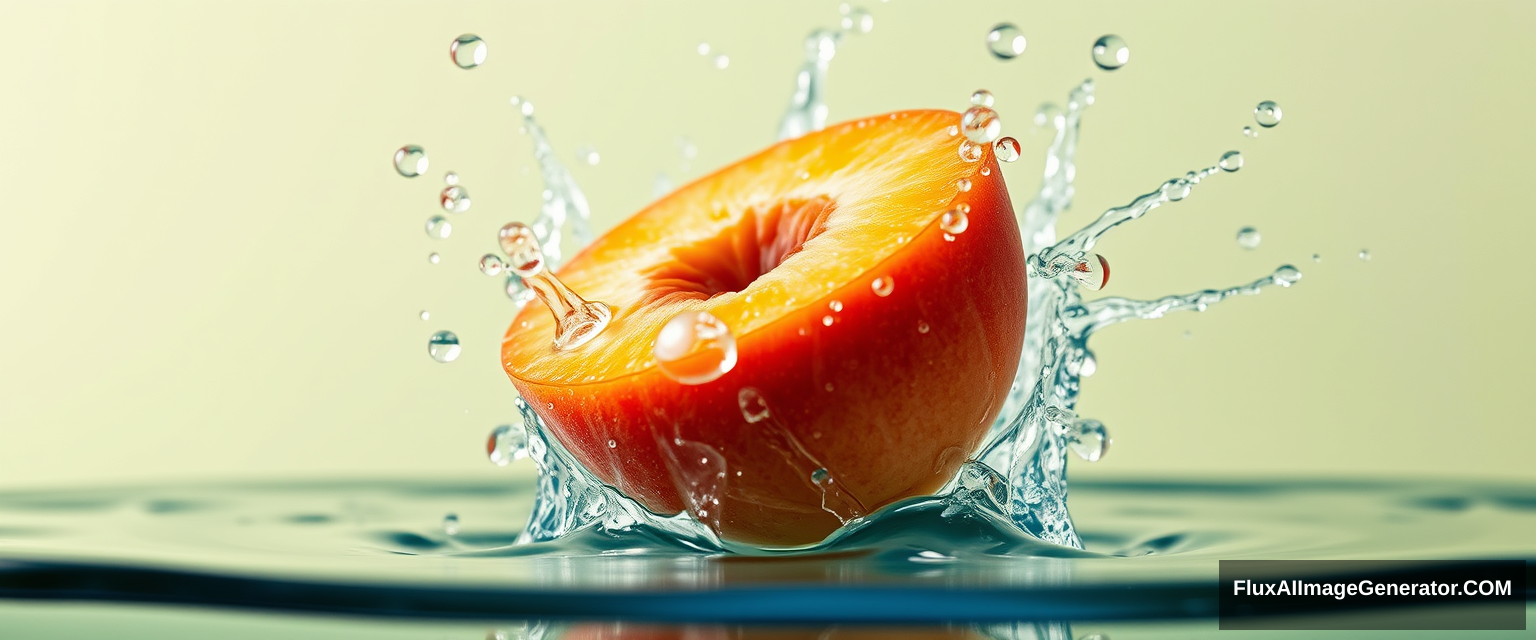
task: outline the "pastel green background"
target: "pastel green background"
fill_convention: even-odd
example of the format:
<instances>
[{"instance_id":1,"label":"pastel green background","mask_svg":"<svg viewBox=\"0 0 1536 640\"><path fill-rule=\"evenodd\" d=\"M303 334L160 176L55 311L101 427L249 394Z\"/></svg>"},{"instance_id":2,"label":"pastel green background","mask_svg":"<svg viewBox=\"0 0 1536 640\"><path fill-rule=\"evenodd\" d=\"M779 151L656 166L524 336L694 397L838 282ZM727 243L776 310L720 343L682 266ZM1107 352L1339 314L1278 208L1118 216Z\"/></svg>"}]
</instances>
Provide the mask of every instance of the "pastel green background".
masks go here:
<instances>
[{"instance_id":1,"label":"pastel green background","mask_svg":"<svg viewBox=\"0 0 1536 640\"><path fill-rule=\"evenodd\" d=\"M0 12L0 487L220 478L507 473L484 461L484 435L513 415L513 390L497 366L496 348L513 307L475 265L505 221L533 219L542 189L507 98L524 94L587 192L601 229L647 204L658 171L680 183L765 147L791 91L805 33L838 20L837 2L1 2ZM972 2L870 1L875 31L848 39L832 65L827 94L833 120L914 107L962 108L974 88L992 89L1007 130L1027 151L1003 171L1020 205L1036 185L1046 135L1031 132L1031 112L1087 76L1098 81L1098 102L1085 117L1072 226L1236 148L1247 166L1202 185L1189 200L1114 231L1100 246L1116 273L1108 293L1144 297L1245 282L1289 262L1306 272L1302 284L1195 313L1115 327L1094 339L1100 372L1086 382L1081 412L1107 422L1117 442L1102 463L1074 465L1074 474L1471 476L1536 478L1530 415L1532 338L1525 252L1536 229L1526 192L1533 172L1532 2ZM423 234L446 170L459 172L475 203L442 242ZM1010 63L992 59L982 44L988 28L1008 20L1024 29L1029 50ZM1128 67L1108 74L1089 63L1090 43L1105 32L1123 35L1133 51ZM487 64L467 72L449 63L448 42L467 31L487 39ZM410 181L393 173L390 154L406 142L429 150L431 173ZM1281 103L1285 122L1253 140L1239 134L1260 99ZM436 329L457 331L467 352L446 366L427 358L425 340ZM1258 226L1265 240L1255 252L1238 249L1233 236L1242 225ZM731 57L723 71L693 50L702 40ZM574 165L574 149L589 143L602 154L597 167ZM683 171L677 137L696 143L699 156Z\"/></svg>"}]
</instances>

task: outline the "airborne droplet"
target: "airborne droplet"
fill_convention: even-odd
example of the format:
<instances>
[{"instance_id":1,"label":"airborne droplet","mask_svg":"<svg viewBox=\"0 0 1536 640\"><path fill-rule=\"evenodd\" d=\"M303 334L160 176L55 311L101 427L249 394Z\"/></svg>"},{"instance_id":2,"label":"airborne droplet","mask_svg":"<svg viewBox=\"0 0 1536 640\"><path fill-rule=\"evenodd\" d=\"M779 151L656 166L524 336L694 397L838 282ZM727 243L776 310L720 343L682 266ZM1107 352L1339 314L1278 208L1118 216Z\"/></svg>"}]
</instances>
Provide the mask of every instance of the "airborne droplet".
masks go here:
<instances>
[{"instance_id":1,"label":"airborne droplet","mask_svg":"<svg viewBox=\"0 0 1536 640\"><path fill-rule=\"evenodd\" d=\"M1235 150L1224 153L1219 160L1219 167L1226 172L1235 172L1242 168L1244 161L1242 154Z\"/></svg>"},{"instance_id":2,"label":"airborne droplet","mask_svg":"<svg viewBox=\"0 0 1536 640\"><path fill-rule=\"evenodd\" d=\"M465 212L470 208L471 204L469 193L464 187L457 185L454 185L444 188L440 195L440 204L444 210L454 213L461 213Z\"/></svg>"},{"instance_id":3,"label":"airborne droplet","mask_svg":"<svg viewBox=\"0 0 1536 640\"><path fill-rule=\"evenodd\" d=\"M462 69L472 69L484 63L487 53L487 46L481 38L473 34L464 34L457 37L450 45L450 56L454 63Z\"/></svg>"},{"instance_id":4,"label":"airborne droplet","mask_svg":"<svg viewBox=\"0 0 1536 640\"><path fill-rule=\"evenodd\" d=\"M984 89L980 89L972 93L970 99L970 103L977 106L990 107L994 105L995 99L992 93Z\"/></svg>"},{"instance_id":5,"label":"airborne droplet","mask_svg":"<svg viewBox=\"0 0 1536 640\"><path fill-rule=\"evenodd\" d=\"M1266 128L1270 128L1279 124L1282 119L1282 111L1279 105L1275 102L1266 100L1258 104L1254 110L1254 116L1257 123Z\"/></svg>"},{"instance_id":6,"label":"airborne droplet","mask_svg":"<svg viewBox=\"0 0 1536 640\"><path fill-rule=\"evenodd\" d=\"M998 160L1007 163L1011 163L1017 160L1021 157L1021 145L1017 140L1011 137L1002 137L993 144L994 154Z\"/></svg>"},{"instance_id":7,"label":"airborne droplet","mask_svg":"<svg viewBox=\"0 0 1536 640\"><path fill-rule=\"evenodd\" d=\"M1106 286L1110 273L1110 269L1106 259L1099 254L1089 253L1081 261L1066 271L1068 275L1082 286L1091 290L1099 290Z\"/></svg>"},{"instance_id":8,"label":"airborne droplet","mask_svg":"<svg viewBox=\"0 0 1536 640\"><path fill-rule=\"evenodd\" d=\"M653 354L661 371L669 377L685 385L697 385L711 382L733 369L737 360L736 341L729 327L722 321L706 311L680 313L665 324L657 335Z\"/></svg>"},{"instance_id":9,"label":"airborne droplet","mask_svg":"<svg viewBox=\"0 0 1536 640\"><path fill-rule=\"evenodd\" d=\"M426 153L422 147L415 145L407 145L398 149L394 154L394 165L398 173L404 177L413 178L425 173L428 169L429 163Z\"/></svg>"},{"instance_id":10,"label":"airborne droplet","mask_svg":"<svg viewBox=\"0 0 1536 640\"><path fill-rule=\"evenodd\" d=\"M498 276L506 270L506 263L498 256L494 254L485 254L479 261L479 268L481 272L488 276Z\"/></svg>"},{"instance_id":11,"label":"airborne droplet","mask_svg":"<svg viewBox=\"0 0 1536 640\"><path fill-rule=\"evenodd\" d=\"M1023 34L1015 25L1007 23L1000 23L993 27L987 36L986 41L989 51L996 57L1003 60L1013 59L1025 51L1027 43Z\"/></svg>"},{"instance_id":12,"label":"airborne droplet","mask_svg":"<svg viewBox=\"0 0 1536 640\"><path fill-rule=\"evenodd\" d=\"M444 534L451 536L458 535L460 528L460 521L456 514L450 513L444 516L443 525Z\"/></svg>"},{"instance_id":13,"label":"airborne droplet","mask_svg":"<svg viewBox=\"0 0 1536 640\"><path fill-rule=\"evenodd\" d=\"M1112 71L1123 67L1128 61L1130 53L1127 44L1121 37L1111 34L1100 37L1094 44L1092 50L1092 58L1095 64L1102 69Z\"/></svg>"},{"instance_id":14,"label":"airborne droplet","mask_svg":"<svg viewBox=\"0 0 1536 640\"><path fill-rule=\"evenodd\" d=\"M1236 238L1238 245L1242 248L1248 250L1252 250L1258 247L1262 240L1260 232L1255 227L1243 227L1238 232Z\"/></svg>"},{"instance_id":15,"label":"airborne droplet","mask_svg":"<svg viewBox=\"0 0 1536 640\"><path fill-rule=\"evenodd\" d=\"M439 331L430 336L428 348L429 354L434 360L440 363L447 363L456 360L462 352L458 337L452 331Z\"/></svg>"},{"instance_id":16,"label":"airborne droplet","mask_svg":"<svg viewBox=\"0 0 1536 640\"><path fill-rule=\"evenodd\" d=\"M1093 462L1100 460L1106 452L1111 442L1106 428L1101 421L1089 419L1079 419L1073 422L1069 429L1067 445L1073 452L1086 461Z\"/></svg>"},{"instance_id":17,"label":"airborne droplet","mask_svg":"<svg viewBox=\"0 0 1536 640\"><path fill-rule=\"evenodd\" d=\"M444 217L439 215L429 218L425 225L426 232L429 237L435 239L446 239L451 235L452 229L452 224Z\"/></svg>"}]
</instances>

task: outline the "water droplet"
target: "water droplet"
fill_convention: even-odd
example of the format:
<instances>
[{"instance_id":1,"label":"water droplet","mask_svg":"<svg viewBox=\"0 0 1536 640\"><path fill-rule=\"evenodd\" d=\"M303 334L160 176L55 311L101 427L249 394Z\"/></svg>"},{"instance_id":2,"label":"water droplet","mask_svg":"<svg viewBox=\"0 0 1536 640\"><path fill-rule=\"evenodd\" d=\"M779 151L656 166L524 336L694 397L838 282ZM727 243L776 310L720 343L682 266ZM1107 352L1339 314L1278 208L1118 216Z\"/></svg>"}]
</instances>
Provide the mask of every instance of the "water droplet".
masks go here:
<instances>
[{"instance_id":1,"label":"water droplet","mask_svg":"<svg viewBox=\"0 0 1536 640\"><path fill-rule=\"evenodd\" d=\"M843 14L840 25L843 30L862 34L866 34L872 31L874 24L874 18L869 12L861 8L851 7L845 3L839 7Z\"/></svg>"},{"instance_id":2,"label":"water droplet","mask_svg":"<svg viewBox=\"0 0 1536 640\"><path fill-rule=\"evenodd\" d=\"M513 96L510 100L510 104L524 116L531 116L534 112L534 105L530 102L520 96Z\"/></svg>"},{"instance_id":3,"label":"water droplet","mask_svg":"<svg viewBox=\"0 0 1536 640\"><path fill-rule=\"evenodd\" d=\"M1110 275L1110 268L1105 258L1101 254L1087 253L1081 262L1076 264L1066 272L1073 280L1088 289L1097 291L1106 286Z\"/></svg>"},{"instance_id":4,"label":"water droplet","mask_svg":"<svg viewBox=\"0 0 1536 640\"><path fill-rule=\"evenodd\" d=\"M1311 258L1314 263L1320 262L1321 258L1320 254L1315 253L1313 254L1312 254Z\"/></svg>"},{"instance_id":5,"label":"water droplet","mask_svg":"<svg viewBox=\"0 0 1536 640\"><path fill-rule=\"evenodd\" d=\"M966 162L977 162L982 158L985 147L984 145L974 143L968 139L961 141L958 147L958 153L962 160Z\"/></svg>"},{"instance_id":6,"label":"water droplet","mask_svg":"<svg viewBox=\"0 0 1536 640\"><path fill-rule=\"evenodd\" d=\"M960 129L971 142L989 144L998 138L1001 132L1002 125L997 113L989 107L983 106L973 106L962 114Z\"/></svg>"},{"instance_id":7,"label":"water droplet","mask_svg":"<svg viewBox=\"0 0 1536 640\"><path fill-rule=\"evenodd\" d=\"M1092 462L1100 460L1106 452L1111 442L1106 428L1101 421L1089 419L1080 419L1075 421L1069 429L1067 447L1085 461Z\"/></svg>"},{"instance_id":8,"label":"water droplet","mask_svg":"<svg viewBox=\"0 0 1536 640\"><path fill-rule=\"evenodd\" d=\"M458 185L454 185L444 188L440 195L440 204L444 210L455 213L462 213L467 211L471 205L471 201L468 190L463 187Z\"/></svg>"},{"instance_id":9,"label":"water droplet","mask_svg":"<svg viewBox=\"0 0 1536 640\"><path fill-rule=\"evenodd\" d=\"M685 385L698 385L711 382L733 369L737 360L736 340L729 327L723 321L704 311L681 313L669 320L658 333L653 352L659 368L669 377Z\"/></svg>"},{"instance_id":10,"label":"water droplet","mask_svg":"<svg viewBox=\"0 0 1536 640\"><path fill-rule=\"evenodd\" d=\"M767 419L770 415L769 407L766 401L758 391L751 387L743 387L738 394L738 405L744 419L751 424L755 424Z\"/></svg>"},{"instance_id":11,"label":"water droplet","mask_svg":"<svg viewBox=\"0 0 1536 640\"><path fill-rule=\"evenodd\" d=\"M971 190L972 184L970 180L965 178L960 178L957 182L956 186L958 191L963 192L968 192Z\"/></svg>"},{"instance_id":12,"label":"water droplet","mask_svg":"<svg viewBox=\"0 0 1536 640\"><path fill-rule=\"evenodd\" d=\"M424 149L416 145L407 145L398 149L393 155L395 168L400 175L410 178L416 177L428 171L429 161Z\"/></svg>"},{"instance_id":13,"label":"water droplet","mask_svg":"<svg viewBox=\"0 0 1536 640\"><path fill-rule=\"evenodd\" d=\"M830 327L835 322L835 318L830 315L825 315L822 320L822 325Z\"/></svg>"},{"instance_id":14,"label":"water droplet","mask_svg":"<svg viewBox=\"0 0 1536 640\"><path fill-rule=\"evenodd\" d=\"M882 276L874 279L871 284L872 291L879 297L887 297L894 291L894 280L889 276Z\"/></svg>"},{"instance_id":15,"label":"water droplet","mask_svg":"<svg viewBox=\"0 0 1536 640\"><path fill-rule=\"evenodd\" d=\"M984 89L980 89L972 93L970 100L970 104L985 107L993 107L995 100L994 94Z\"/></svg>"},{"instance_id":16,"label":"water droplet","mask_svg":"<svg viewBox=\"0 0 1536 640\"><path fill-rule=\"evenodd\" d=\"M1357 255L1360 260L1364 261L1368 261L1372 258L1370 252L1366 249L1361 249Z\"/></svg>"},{"instance_id":17,"label":"water droplet","mask_svg":"<svg viewBox=\"0 0 1536 640\"><path fill-rule=\"evenodd\" d=\"M459 176L454 172L449 172L445 174L444 179L445 184L450 186L458 184L459 180Z\"/></svg>"},{"instance_id":18,"label":"water droplet","mask_svg":"<svg viewBox=\"0 0 1536 640\"><path fill-rule=\"evenodd\" d=\"M1126 42L1118 35L1108 34L1100 37L1094 44L1092 50L1092 57L1095 64L1100 68L1108 71L1112 71L1121 68L1128 62L1130 53Z\"/></svg>"},{"instance_id":19,"label":"water droplet","mask_svg":"<svg viewBox=\"0 0 1536 640\"><path fill-rule=\"evenodd\" d=\"M993 146L995 156L1001 161L1007 163L1011 163L1017 160L1021 157L1021 145L1017 140L1011 137L1003 137L996 141Z\"/></svg>"},{"instance_id":20,"label":"water droplet","mask_svg":"<svg viewBox=\"0 0 1536 640\"><path fill-rule=\"evenodd\" d=\"M958 208L947 210L941 217L940 222L940 228L946 233L953 235L963 234L968 227L968 217L964 210Z\"/></svg>"},{"instance_id":21,"label":"water droplet","mask_svg":"<svg viewBox=\"0 0 1536 640\"><path fill-rule=\"evenodd\" d=\"M463 34L456 38L450 45L450 56L454 63L462 69L471 69L483 64L486 58L487 48L483 40L474 34Z\"/></svg>"},{"instance_id":22,"label":"water droplet","mask_svg":"<svg viewBox=\"0 0 1536 640\"><path fill-rule=\"evenodd\" d=\"M1234 150L1224 153L1219 160L1219 167L1226 172L1235 172L1242 168L1244 161L1242 154L1238 151Z\"/></svg>"},{"instance_id":23,"label":"water droplet","mask_svg":"<svg viewBox=\"0 0 1536 640\"><path fill-rule=\"evenodd\" d=\"M1026 39L1022 33L1015 25L1008 23L1000 23L993 27L987 35L986 40L989 51L996 57L1003 60L1013 59L1025 51L1027 44Z\"/></svg>"},{"instance_id":24,"label":"water droplet","mask_svg":"<svg viewBox=\"0 0 1536 640\"><path fill-rule=\"evenodd\" d=\"M1278 285L1284 287L1288 287L1300 281L1302 274L1299 270L1290 265L1283 265L1277 268L1273 275L1273 282Z\"/></svg>"},{"instance_id":25,"label":"water droplet","mask_svg":"<svg viewBox=\"0 0 1536 640\"><path fill-rule=\"evenodd\" d=\"M810 473L810 479L813 484L824 487L832 483L833 480L829 472L824 468L819 468Z\"/></svg>"},{"instance_id":26,"label":"water droplet","mask_svg":"<svg viewBox=\"0 0 1536 640\"><path fill-rule=\"evenodd\" d=\"M920 321L917 328L920 334L927 334L930 330L930 325L924 321Z\"/></svg>"},{"instance_id":27,"label":"water droplet","mask_svg":"<svg viewBox=\"0 0 1536 640\"><path fill-rule=\"evenodd\" d=\"M450 237L452 230L452 225L444 216L433 216L426 221L425 228L426 232L429 237L435 239L444 239Z\"/></svg>"},{"instance_id":28,"label":"water droplet","mask_svg":"<svg viewBox=\"0 0 1536 640\"><path fill-rule=\"evenodd\" d=\"M617 449L618 443L613 439L608 439L607 444L608 448L613 449Z\"/></svg>"},{"instance_id":29,"label":"water droplet","mask_svg":"<svg viewBox=\"0 0 1536 640\"><path fill-rule=\"evenodd\" d=\"M1169 200L1174 202L1181 201L1189 195L1191 188L1191 183L1184 179L1177 179L1166 182L1163 186L1163 193Z\"/></svg>"},{"instance_id":30,"label":"water droplet","mask_svg":"<svg viewBox=\"0 0 1536 640\"><path fill-rule=\"evenodd\" d=\"M1247 137L1254 138L1258 137L1258 131L1248 126L1243 126L1242 131L1243 135Z\"/></svg>"},{"instance_id":31,"label":"water droplet","mask_svg":"<svg viewBox=\"0 0 1536 640\"><path fill-rule=\"evenodd\" d=\"M706 56L710 53L711 49L711 45L706 42L700 42L696 47L696 52L701 56Z\"/></svg>"},{"instance_id":32,"label":"water droplet","mask_svg":"<svg viewBox=\"0 0 1536 640\"><path fill-rule=\"evenodd\" d=\"M989 176L991 172L990 166L983 166L980 171L981 176Z\"/></svg>"},{"instance_id":33,"label":"water droplet","mask_svg":"<svg viewBox=\"0 0 1536 640\"><path fill-rule=\"evenodd\" d=\"M1238 232L1236 238L1238 244L1242 249L1253 250L1259 246L1262 238L1260 233L1255 227L1243 227Z\"/></svg>"},{"instance_id":34,"label":"water droplet","mask_svg":"<svg viewBox=\"0 0 1536 640\"><path fill-rule=\"evenodd\" d=\"M429 338L428 350L431 357L438 362L443 363L451 362L457 359L461 352L461 348L458 337L452 331L438 331Z\"/></svg>"},{"instance_id":35,"label":"water droplet","mask_svg":"<svg viewBox=\"0 0 1536 640\"><path fill-rule=\"evenodd\" d=\"M488 438L486 446L487 454L490 461L497 466L506 466L515 459L527 457L528 453L526 449L526 435L522 428L511 425L500 425L493 429Z\"/></svg>"},{"instance_id":36,"label":"water droplet","mask_svg":"<svg viewBox=\"0 0 1536 640\"><path fill-rule=\"evenodd\" d=\"M714 62L714 66L718 69L724 69L728 67L730 62L729 57L723 54L722 54L715 57Z\"/></svg>"},{"instance_id":37,"label":"water droplet","mask_svg":"<svg viewBox=\"0 0 1536 640\"><path fill-rule=\"evenodd\" d=\"M584 146L577 149L576 156L581 162L589 166L595 166L599 164L601 159L599 152L594 148L590 146Z\"/></svg>"},{"instance_id":38,"label":"water droplet","mask_svg":"<svg viewBox=\"0 0 1536 640\"><path fill-rule=\"evenodd\" d=\"M841 312L844 307L842 302L834 300L829 303L829 308L834 312Z\"/></svg>"},{"instance_id":39,"label":"water droplet","mask_svg":"<svg viewBox=\"0 0 1536 640\"><path fill-rule=\"evenodd\" d=\"M481 272L488 276L496 276L501 274L507 267L506 263L498 256L494 254L486 254L479 260L479 268Z\"/></svg>"},{"instance_id":40,"label":"water droplet","mask_svg":"<svg viewBox=\"0 0 1536 640\"><path fill-rule=\"evenodd\" d=\"M440 262L441 258L439 254L434 252L429 254L428 259L429 263L433 264L437 264Z\"/></svg>"},{"instance_id":41,"label":"water droplet","mask_svg":"<svg viewBox=\"0 0 1536 640\"><path fill-rule=\"evenodd\" d=\"M1266 100L1258 104L1254 110L1254 116L1257 123L1263 127L1270 128L1279 124L1283 115L1280 106L1275 102Z\"/></svg>"},{"instance_id":42,"label":"water droplet","mask_svg":"<svg viewBox=\"0 0 1536 640\"><path fill-rule=\"evenodd\" d=\"M420 312L419 316L421 320L425 321L429 320L431 315L429 311L424 310Z\"/></svg>"}]
</instances>

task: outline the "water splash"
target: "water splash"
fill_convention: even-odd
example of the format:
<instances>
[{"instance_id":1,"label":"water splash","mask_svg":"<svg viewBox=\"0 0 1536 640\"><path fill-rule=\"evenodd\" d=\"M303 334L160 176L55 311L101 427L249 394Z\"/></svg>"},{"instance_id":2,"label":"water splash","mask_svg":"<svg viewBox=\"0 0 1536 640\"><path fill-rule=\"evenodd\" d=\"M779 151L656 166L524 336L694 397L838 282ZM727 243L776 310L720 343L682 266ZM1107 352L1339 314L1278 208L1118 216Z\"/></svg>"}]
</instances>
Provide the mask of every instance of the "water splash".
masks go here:
<instances>
[{"instance_id":1,"label":"water splash","mask_svg":"<svg viewBox=\"0 0 1536 640\"><path fill-rule=\"evenodd\" d=\"M805 61L796 76L796 88L788 108L780 120L778 139L783 140L799 137L811 132L823 129L827 123L828 109L825 103L824 90L825 77L831 61L835 56L843 36L843 32L824 29L819 29L809 34L804 43Z\"/></svg>"},{"instance_id":2,"label":"water splash","mask_svg":"<svg viewBox=\"0 0 1536 640\"><path fill-rule=\"evenodd\" d=\"M564 255L563 243L568 226L573 244L583 246L595 239L590 220L590 209L584 194L566 166L560 161L543 129L535 119L533 105L519 96L511 98L511 104L523 120L522 131L532 139L533 154L540 171L544 186L539 214L529 225L537 239L544 256L545 266L552 271L563 263ZM508 275L505 288L508 296L520 306L532 298L532 294L516 273Z\"/></svg>"}]
</instances>

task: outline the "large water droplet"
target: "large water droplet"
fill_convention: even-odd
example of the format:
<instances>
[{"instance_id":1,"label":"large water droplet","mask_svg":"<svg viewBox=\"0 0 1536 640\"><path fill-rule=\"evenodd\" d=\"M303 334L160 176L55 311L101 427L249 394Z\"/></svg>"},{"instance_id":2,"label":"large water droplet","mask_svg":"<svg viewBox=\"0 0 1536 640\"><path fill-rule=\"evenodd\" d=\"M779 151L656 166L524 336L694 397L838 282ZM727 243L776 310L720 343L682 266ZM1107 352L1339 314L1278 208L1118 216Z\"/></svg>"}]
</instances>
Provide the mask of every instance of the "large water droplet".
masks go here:
<instances>
[{"instance_id":1,"label":"large water droplet","mask_svg":"<svg viewBox=\"0 0 1536 640\"><path fill-rule=\"evenodd\" d=\"M1236 238L1238 244L1242 249L1252 250L1258 247L1262 240L1260 232L1255 227L1244 227L1238 230Z\"/></svg>"},{"instance_id":2,"label":"large water droplet","mask_svg":"<svg viewBox=\"0 0 1536 640\"><path fill-rule=\"evenodd\" d=\"M1120 36L1109 34L1097 39L1092 48L1092 57L1095 64L1102 69L1112 71L1120 68L1128 62L1130 53L1127 44Z\"/></svg>"},{"instance_id":3,"label":"large water droplet","mask_svg":"<svg viewBox=\"0 0 1536 640\"><path fill-rule=\"evenodd\" d=\"M970 99L970 103L977 106L990 107L994 105L995 99L994 95L990 92L984 89L980 89L972 93Z\"/></svg>"},{"instance_id":4,"label":"large water droplet","mask_svg":"<svg viewBox=\"0 0 1536 640\"><path fill-rule=\"evenodd\" d=\"M429 218L425 225L426 232L429 237L435 239L446 239L451 235L452 229L452 224L444 217L439 215Z\"/></svg>"},{"instance_id":5,"label":"large water droplet","mask_svg":"<svg viewBox=\"0 0 1536 640\"><path fill-rule=\"evenodd\" d=\"M1270 128L1279 124L1282 119L1282 111L1279 105L1275 102L1266 100L1258 104L1254 110L1254 116L1257 123L1266 128Z\"/></svg>"},{"instance_id":6,"label":"large water droplet","mask_svg":"<svg viewBox=\"0 0 1536 640\"><path fill-rule=\"evenodd\" d=\"M759 391L751 387L743 387L738 394L738 405L744 419L751 424L756 424L770 417L770 410L768 404Z\"/></svg>"},{"instance_id":7,"label":"large water droplet","mask_svg":"<svg viewBox=\"0 0 1536 640\"><path fill-rule=\"evenodd\" d=\"M1106 259L1098 254L1090 253L1085 256L1083 260L1066 271L1068 275L1082 286L1091 290L1099 290L1106 286L1110 275L1110 268Z\"/></svg>"},{"instance_id":8,"label":"large water droplet","mask_svg":"<svg viewBox=\"0 0 1536 640\"><path fill-rule=\"evenodd\" d=\"M1242 168L1244 161L1242 154L1238 151L1234 150L1224 153L1219 160L1219 167L1226 172L1235 172Z\"/></svg>"},{"instance_id":9,"label":"large water droplet","mask_svg":"<svg viewBox=\"0 0 1536 640\"><path fill-rule=\"evenodd\" d=\"M999 137L1002 127L1001 121L996 112L989 107L977 105L970 108L962 114L961 125L961 130L969 140L976 143L989 144Z\"/></svg>"},{"instance_id":10,"label":"large water droplet","mask_svg":"<svg viewBox=\"0 0 1536 640\"><path fill-rule=\"evenodd\" d=\"M998 160L1007 163L1011 163L1017 160L1021 157L1021 145L1017 140L1011 137L1003 137L996 141L993 146L994 154Z\"/></svg>"},{"instance_id":11,"label":"large water droplet","mask_svg":"<svg viewBox=\"0 0 1536 640\"><path fill-rule=\"evenodd\" d=\"M462 213L468 211L471 205L471 200L468 191L463 186L453 185L443 189L440 195L440 204L444 210L455 213Z\"/></svg>"},{"instance_id":12,"label":"large water droplet","mask_svg":"<svg viewBox=\"0 0 1536 640\"><path fill-rule=\"evenodd\" d=\"M874 279L871 283L872 291L879 297L887 297L894 291L894 280L889 276L882 276Z\"/></svg>"},{"instance_id":13,"label":"large water droplet","mask_svg":"<svg viewBox=\"0 0 1536 640\"><path fill-rule=\"evenodd\" d=\"M498 256L494 254L486 254L479 260L479 268L481 272L488 276L498 276L506 270L506 263Z\"/></svg>"},{"instance_id":14,"label":"large water droplet","mask_svg":"<svg viewBox=\"0 0 1536 640\"><path fill-rule=\"evenodd\" d=\"M1089 419L1080 419L1075 421L1069 429L1067 445L1069 449L1086 461L1095 462L1102 458L1111 443L1106 427L1100 421Z\"/></svg>"},{"instance_id":15,"label":"large water droplet","mask_svg":"<svg viewBox=\"0 0 1536 640\"><path fill-rule=\"evenodd\" d=\"M964 162L978 162L983 156L986 145L975 143L968 139L964 139L959 143L958 150L959 155Z\"/></svg>"},{"instance_id":16,"label":"large water droplet","mask_svg":"<svg viewBox=\"0 0 1536 640\"><path fill-rule=\"evenodd\" d=\"M450 513L444 516L443 523L443 529L445 533L450 536L458 535L460 528L460 521L456 514Z\"/></svg>"},{"instance_id":17,"label":"large water droplet","mask_svg":"<svg viewBox=\"0 0 1536 640\"><path fill-rule=\"evenodd\" d=\"M487 53L487 46L481 38L473 34L464 34L457 37L450 45L450 56L454 63L462 69L471 69L477 67L485 61Z\"/></svg>"},{"instance_id":18,"label":"large water droplet","mask_svg":"<svg viewBox=\"0 0 1536 640\"><path fill-rule=\"evenodd\" d=\"M487 454L490 461L497 466L506 466L513 461L527 456L526 443L526 434L522 428L511 425L500 425L493 430L488 438L486 446Z\"/></svg>"},{"instance_id":19,"label":"large water droplet","mask_svg":"<svg viewBox=\"0 0 1536 640\"><path fill-rule=\"evenodd\" d=\"M722 321L706 311L679 313L665 324L657 336L653 354L661 371L669 377L685 385L698 385L713 381L731 370L737 362L736 341L729 327Z\"/></svg>"},{"instance_id":20,"label":"large water droplet","mask_svg":"<svg viewBox=\"0 0 1536 640\"><path fill-rule=\"evenodd\" d=\"M964 233L968 227L968 216L965 211L959 208L955 208L944 212L940 220L940 228L946 233L953 235L958 235Z\"/></svg>"},{"instance_id":21,"label":"large water droplet","mask_svg":"<svg viewBox=\"0 0 1536 640\"><path fill-rule=\"evenodd\" d=\"M1016 57L1025 51L1027 43L1023 34L1015 25L1008 23L1000 23L993 27L986 37L987 46L990 52L999 59L1008 60Z\"/></svg>"},{"instance_id":22,"label":"large water droplet","mask_svg":"<svg viewBox=\"0 0 1536 640\"><path fill-rule=\"evenodd\" d=\"M1273 282L1278 285L1284 287L1288 287L1300 281L1302 274L1299 270L1290 265L1283 265L1277 268L1273 275Z\"/></svg>"},{"instance_id":23,"label":"large water droplet","mask_svg":"<svg viewBox=\"0 0 1536 640\"><path fill-rule=\"evenodd\" d=\"M428 350L431 357L438 362L443 363L451 362L457 359L461 352L461 348L458 337L452 331L438 331L429 338Z\"/></svg>"},{"instance_id":24,"label":"large water droplet","mask_svg":"<svg viewBox=\"0 0 1536 640\"><path fill-rule=\"evenodd\" d=\"M429 162L425 150L418 145L407 145L398 149L393 156L395 168L400 175L410 178L416 177L428 171Z\"/></svg>"}]
</instances>

